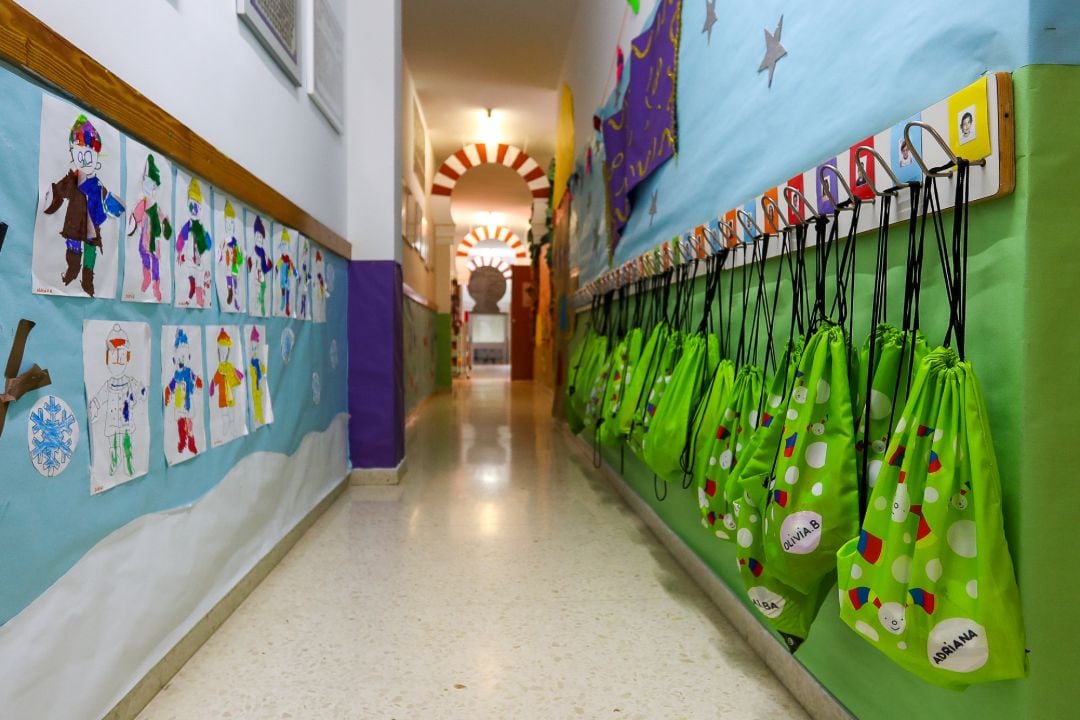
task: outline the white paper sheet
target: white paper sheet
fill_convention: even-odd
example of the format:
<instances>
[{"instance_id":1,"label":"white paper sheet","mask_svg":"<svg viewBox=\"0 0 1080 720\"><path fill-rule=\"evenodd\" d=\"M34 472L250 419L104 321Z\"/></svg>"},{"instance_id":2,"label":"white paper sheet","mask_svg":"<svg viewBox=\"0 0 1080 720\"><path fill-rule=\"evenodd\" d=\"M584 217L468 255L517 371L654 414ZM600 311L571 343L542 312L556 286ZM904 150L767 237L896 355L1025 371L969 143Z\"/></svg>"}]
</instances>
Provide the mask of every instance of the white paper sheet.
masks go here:
<instances>
[{"instance_id":1,"label":"white paper sheet","mask_svg":"<svg viewBox=\"0 0 1080 720\"><path fill-rule=\"evenodd\" d=\"M311 292L313 271L311 247L308 237L300 235L297 255L298 271L297 299L295 309L296 317L305 320L311 320L313 311L311 299Z\"/></svg>"},{"instance_id":2,"label":"white paper sheet","mask_svg":"<svg viewBox=\"0 0 1080 720\"><path fill-rule=\"evenodd\" d=\"M83 327L83 360L91 454L91 494L96 494L145 475L149 467L150 438L148 412L148 388L150 379L151 345L150 327L147 323L86 320Z\"/></svg>"},{"instance_id":3,"label":"white paper sheet","mask_svg":"<svg viewBox=\"0 0 1080 720\"><path fill-rule=\"evenodd\" d=\"M178 169L174 189L178 220L174 248L175 281L174 286L176 307L206 309L213 306L212 281L214 250L211 211L212 190L210 185Z\"/></svg>"},{"instance_id":4,"label":"white paper sheet","mask_svg":"<svg viewBox=\"0 0 1080 720\"><path fill-rule=\"evenodd\" d=\"M204 369L202 327L195 325L176 326L164 325L161 332L161 389L164 406L164 454L169 465L175 465L197 456L206 451L205 400L207 380Z\"/></svg>"},{"instance_id":5,"label":"white paper sheet","mask_svg":"<svg viewBox=\"0 0 1080 720\"><path fill-rule=\"evenodd\" d=\"M244 361L243 345L239 327L232 325L207 325L206 330L206 344L207 366L209 371L210 420L211 447L218 447L230 441L248 434L247 415L246 365Z\"/></svg>"},{"instance_id":6,"label":"white paper sheet","mask_svg":"<svg viewBox=\"0 0 1080 720\"><path fill-rule=\"evenodd\" d=\"M126 301L153 303L171 303L173 278L172 263L172 241L176 230L172 211L173 193L173 168L168 159L129 138L126 144L126 163L127 171L125 228L124 233L125 255L122 299Z\"/></svg>"},{"instance_id":7,"label":"white paper sheet","mask_svg":"<svg viewBox=\"0 0 1080 720\"><path fill-rule=\"evenodd\" d=\"M312 288L312 319L317 323L325 323L327 302L329 298L329 290L327 282L327 268L322 248L312 243L312 257L311 264L313 269Z\"/></svg>"},{"instance_id":8,"label":"white paper sheet","mask_svg":"<svg viewBox=\"0 0 1080 720\"><path fill-rule=\"evenodd\" d=\"M228 196L215 190L214 208L215 268L215 278L219 306L225 313L242 313L247 311L247 283L245 258L247 254L244 223L245 211L240 204Z\"/></svg>"},{"instance_id":9,"label":"white paper sheet","mask_svg":"<svg viewBox=\"0 0 1080 720\"><path fill-rule=\"evenodd\" d=\"M271 226L270 221L252 210L246 213L245 232L247 244L248 292L249 315L256 317L270 317L274 299L273 283L274 275L274 253L270 234Z\"/></svg>"},{"instance_id":10,"label":"white paper sheet","mask_svg":"<svg viewBox=\"0 0 1080 720\"><path fill-rule=\"evenodd\" d=\"M296 231L277 224L275 226L274 249L275 279L274 284L274 316L291 318L297 316L297 291L299 272L297 260L298 256L299 236Z\"/></svg>"},{"instance_id":11,"label":"white paper sheet","mask_svg":"<svg viewBox=\"0 0 1080 720\"><path fill-rule=\"evenodd\" d=\"M120 225L116 218L124 212L120 183L122 152L119 132L107 123L67 102L46 94L42 98L39 163L39 193L33 240L32 279L34 293L80 297L115 298L117 291Z\"/></svg>"},{"instance_id":12,"label":"white paper sheet","mask_svg":"<svg viewBox=\"0 0 1080 720\"><path fill-rule=\"evenodd\" d=\"M256 430L273 422L274 418L269 379L269 347L265 325L244 325L243 332L245 343L248 369L246 381L248 389L248 398L251 405L252 431Z\"/></svg>"}]
</instances>

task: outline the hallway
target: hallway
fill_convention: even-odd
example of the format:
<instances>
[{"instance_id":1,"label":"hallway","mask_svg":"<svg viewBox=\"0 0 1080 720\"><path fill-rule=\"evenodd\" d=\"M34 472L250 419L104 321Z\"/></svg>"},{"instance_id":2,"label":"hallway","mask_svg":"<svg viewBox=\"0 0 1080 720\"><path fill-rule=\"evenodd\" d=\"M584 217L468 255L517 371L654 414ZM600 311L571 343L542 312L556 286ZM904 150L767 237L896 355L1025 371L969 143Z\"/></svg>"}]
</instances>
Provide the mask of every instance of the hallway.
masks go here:
<instances>
[{"instance_id":1,"label":"hallway","mask_svg":"<svg viewBox=\"0 0 1080 720\"><path fill-rule=\"evenodd\" d=\"M435 395L408 432L408 472L399 487L352 487L323 516L276 569L139 716L143 720L307 718L487 719L520 718L801 718L805 713L653 536L549 420L550 394L531 383L509 383L497 377L456 384L453 393Z\"/></svg>"}]
</instances>

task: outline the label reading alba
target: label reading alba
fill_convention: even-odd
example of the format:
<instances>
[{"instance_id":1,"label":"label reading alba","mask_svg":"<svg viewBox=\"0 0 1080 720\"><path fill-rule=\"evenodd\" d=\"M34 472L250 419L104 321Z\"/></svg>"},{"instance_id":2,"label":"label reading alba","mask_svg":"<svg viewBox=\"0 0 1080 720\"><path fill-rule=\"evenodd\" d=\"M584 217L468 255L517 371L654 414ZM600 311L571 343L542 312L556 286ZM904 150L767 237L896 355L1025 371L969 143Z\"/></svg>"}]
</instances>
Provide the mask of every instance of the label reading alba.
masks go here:
<instances>
[{"instance_id":1,"label":"label reading alba","mask_svg":"<svg viewBox=\"0 0 1080 720\"><path fill-rule=\"evenodd\" d=\"M783 611L786 599L782 596L763 587L757 586L748 590L748 596L754 605L765 617L773 619L778 617Z\"/></svg>"}]
</instances>

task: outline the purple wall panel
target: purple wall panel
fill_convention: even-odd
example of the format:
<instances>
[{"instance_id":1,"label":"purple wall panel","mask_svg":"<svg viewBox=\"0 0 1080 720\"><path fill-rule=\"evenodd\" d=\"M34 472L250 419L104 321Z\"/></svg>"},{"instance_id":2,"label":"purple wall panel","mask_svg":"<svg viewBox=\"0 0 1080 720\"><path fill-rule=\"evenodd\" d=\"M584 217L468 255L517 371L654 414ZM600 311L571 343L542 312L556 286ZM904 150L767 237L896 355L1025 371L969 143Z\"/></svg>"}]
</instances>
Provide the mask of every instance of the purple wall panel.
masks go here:
<instances>
[{"instance_id":1,"label":"purple wall panel","mask_svg":"<svg viewBox=\"0 0 1080 720\"><path fill-rule=\"evenodd\" d=\"M349 374L350 456L353 468L394 468L404 459L404 408L402 304L403 300L401 267L395 261L354 261L349 264Z\"/></svg>"}]
</instances>

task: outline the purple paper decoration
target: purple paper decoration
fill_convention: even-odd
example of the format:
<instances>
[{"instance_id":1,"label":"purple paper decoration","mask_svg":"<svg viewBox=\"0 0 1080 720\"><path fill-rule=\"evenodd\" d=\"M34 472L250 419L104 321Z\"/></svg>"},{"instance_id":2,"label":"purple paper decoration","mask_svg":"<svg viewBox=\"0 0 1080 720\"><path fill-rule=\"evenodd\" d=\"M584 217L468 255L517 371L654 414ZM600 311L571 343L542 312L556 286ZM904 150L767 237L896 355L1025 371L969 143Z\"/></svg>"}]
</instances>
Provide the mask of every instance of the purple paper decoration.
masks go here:
<instances>
[{"instance_id":1,"label":"purple paper decoration","mask_svg":"<svg viewBox=\"0 0 1080 720\"><path fill-rule=\"evenodd\" d=\"M822 175L821 168L828 166L835 170L837 169L837 158L834 157L815 168L816 205L818 212L823 215L831 214L835 209L835 206L826 193L822 181ZM834 188L837 183L835 172L827 170L824 174L825 181L829 183L833 197L837 196L837 190Z\"/></svg>"},{"instance_id":2,"label":"purple paper decoration","mask_svg":"<svg viewBox=\"0 0 1080 720\"><path fill-rule=\"evenodd\" d=\"M617 244L631 214L630 194L636 186L676 152L676 107L677 61L681 24L681 0L661 0L651 26L632 41L628 87L619 110L602 123L606 154L605 166L611 203L612 252Z\"/></svg>"}]
</instances>

